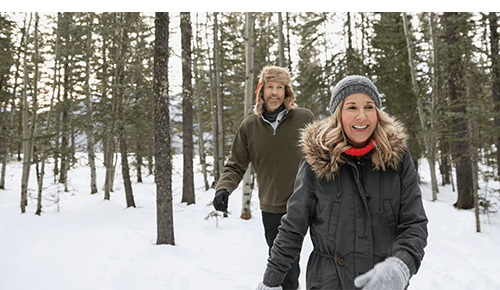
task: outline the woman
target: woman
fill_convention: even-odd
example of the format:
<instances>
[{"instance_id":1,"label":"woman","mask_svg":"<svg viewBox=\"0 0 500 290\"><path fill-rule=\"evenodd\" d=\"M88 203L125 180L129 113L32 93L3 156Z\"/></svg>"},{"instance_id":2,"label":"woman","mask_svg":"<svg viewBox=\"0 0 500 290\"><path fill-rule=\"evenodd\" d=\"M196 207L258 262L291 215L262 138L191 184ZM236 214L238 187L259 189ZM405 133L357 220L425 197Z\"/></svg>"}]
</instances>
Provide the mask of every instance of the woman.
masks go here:
<instances>
[{"instance_id":1,"label":"woman","mask_svg":"<svg viewBox=\"0 0 500 290\"><path fill-rule=\"evenodd\" d=\"M305 155L296 178L294 193L287 204L288 213L283 217L278 236L274 242L263 279L257 289L283 289L279 285L293 262L299 257L303 239L309 229L314 249L309 257L306 276L307 289L406 289L411 276L415 274L419 268L427 241L427 219L422 202L418 176L407 148L405 131L401 124L381 110L381 102L377 87L368 79L361 76L349 76L340 81L334 88L330 104L331 118L313 123L305 128L301 137L302 149Z\"/></svg>"}]
</instances>

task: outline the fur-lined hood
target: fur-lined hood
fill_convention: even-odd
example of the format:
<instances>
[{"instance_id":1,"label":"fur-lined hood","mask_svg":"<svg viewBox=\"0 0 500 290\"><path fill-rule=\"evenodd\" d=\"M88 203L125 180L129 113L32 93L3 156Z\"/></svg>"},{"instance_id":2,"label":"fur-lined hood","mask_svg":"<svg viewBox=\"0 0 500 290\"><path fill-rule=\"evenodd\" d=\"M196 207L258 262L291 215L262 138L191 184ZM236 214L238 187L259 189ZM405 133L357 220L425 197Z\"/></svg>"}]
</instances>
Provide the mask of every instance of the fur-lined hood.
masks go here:
<instances>
[{"instance_id":1,"label":"fur-lined hood","mask_svg":"<svg viewBox=\"0 0 500 290\"><path fill-rule=\"evenodd\" d=\"M333 180L337 172L334 172L334 167L335 163L339 162L342 164L347 161L347 155L343 152L341 160L333 160L333 150L326 150L321 147L316 140L316 138L321 131L328 126L328 119L324 120L321 120L311 123L304 128L301 133L300 145L306 162L310 165L317 178L320 179ZM385 164L385 167L397 168L407 150L406 137L403 127L398 125L394 133L388 137L391 145L391 152L388 152ZM375 146L371 153L365 155L371 154L375 150L381 150L380 144L375 144ZM340 166L336 167L340 171Z\"/></svg>"}]
</instances>

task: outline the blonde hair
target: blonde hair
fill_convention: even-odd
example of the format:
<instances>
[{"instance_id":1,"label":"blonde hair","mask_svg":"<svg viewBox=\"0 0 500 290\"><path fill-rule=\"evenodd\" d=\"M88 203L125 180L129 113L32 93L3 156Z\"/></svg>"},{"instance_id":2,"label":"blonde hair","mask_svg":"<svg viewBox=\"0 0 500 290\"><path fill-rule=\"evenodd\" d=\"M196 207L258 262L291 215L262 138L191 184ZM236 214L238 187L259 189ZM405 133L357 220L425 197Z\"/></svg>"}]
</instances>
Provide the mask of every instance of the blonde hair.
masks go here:
<instances>
[{"instance_id":1,"label":"blonde hair","mask_svg":"<svg viewBox=\"0 0 500 290\"><path fill-rule=\"evenodd\" d=\"M377 125L370 139L372 139L376 141L371 157L372 163L375 169L384 171L389 167L396 170L401 158L401 150L406 148L406 136L403 125L393 117L382 111L377 108ZM322 149L328 152L331 157L331 170L336 174L339 170L341 165L347 161L341 156L344 151L352 148L343 129L341 112L344 104L344 100L342 100L335 110L332 116L323 123L315 139L315 143ZM396 146L398 150L395 150Z\"/></svg>"}]
</instances>

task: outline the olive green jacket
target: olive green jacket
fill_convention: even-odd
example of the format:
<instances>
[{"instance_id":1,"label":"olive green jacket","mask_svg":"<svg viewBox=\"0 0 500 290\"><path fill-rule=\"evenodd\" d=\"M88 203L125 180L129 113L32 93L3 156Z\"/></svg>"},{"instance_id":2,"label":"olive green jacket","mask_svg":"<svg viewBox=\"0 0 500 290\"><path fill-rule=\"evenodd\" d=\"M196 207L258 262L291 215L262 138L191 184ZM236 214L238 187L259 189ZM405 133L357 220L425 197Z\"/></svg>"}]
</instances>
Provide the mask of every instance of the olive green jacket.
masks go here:
<instances>
[{"instance_id":1,"label":"olive green jacket","mask_svg":"<svg viewBox=\"0 0 500 290\"><path fill-rule=\"evenodd\" d=\"M295 179L300 161L303 155L299 146L300 130L313 121L314 117L311 111L301 108L292 108L280 121L276 129L260 115L251 115L244 119L237 132L233 142L230 156L225 165L216 189L225 189L231 192L237 188L250 162L256 173L260 203L260 207L263 211L273 213L286 213L286 204L293 191Z\"/></svg>"}]
</instances>

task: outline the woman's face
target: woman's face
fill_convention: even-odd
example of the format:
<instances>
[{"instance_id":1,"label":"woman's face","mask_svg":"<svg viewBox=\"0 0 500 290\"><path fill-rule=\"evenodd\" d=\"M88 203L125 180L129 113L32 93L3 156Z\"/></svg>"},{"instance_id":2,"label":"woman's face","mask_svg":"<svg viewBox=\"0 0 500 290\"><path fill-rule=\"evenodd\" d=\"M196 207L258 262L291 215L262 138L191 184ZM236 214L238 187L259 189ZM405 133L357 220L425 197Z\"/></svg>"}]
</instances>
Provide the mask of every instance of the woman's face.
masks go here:
<instances>
[{"instance_id":1,"label":"woman's face","mask_svg":"<svg viewBox=\"0 0 500 290\"><path fill-rule=\"evenodd\" d=\"M372 98L365 94L361 93L354 93L345 98L341 113L343 129L346 135L354 147L363 147L374 131L377 125L378 117L375 103Z\"/></svg>"}]
</instances>

